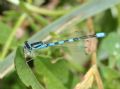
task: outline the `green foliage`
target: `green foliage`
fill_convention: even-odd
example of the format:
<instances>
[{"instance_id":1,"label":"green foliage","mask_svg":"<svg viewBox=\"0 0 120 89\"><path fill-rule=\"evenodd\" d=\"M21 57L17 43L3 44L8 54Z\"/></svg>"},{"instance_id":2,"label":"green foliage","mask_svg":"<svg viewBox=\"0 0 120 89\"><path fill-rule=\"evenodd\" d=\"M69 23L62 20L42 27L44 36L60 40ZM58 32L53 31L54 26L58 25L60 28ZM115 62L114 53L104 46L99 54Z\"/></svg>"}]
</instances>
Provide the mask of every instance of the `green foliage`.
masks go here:
<instances>
[{"instance_id":1,"label":"green foliage","mask_svg":"<svg viewBox=\"0 0 120 89\"><path fill-rule=\"evenodd\" d=\"M8 40L7 39L12 31L7 25L1 22L0 23L0 29L1 27L0 32L0 44L6 44L4 43Z\"/></svg>"},{"instance_id":2,"label":"green foliage","mask_svg":"<svg viewBox=\"0 0 120 89\"><path fill-rule=\"evenodd\" d=\"M36 78L32 71L31 70L27 64L26 66L26 62L24 57L23 48L21 47L20 46L16 52L15 62L16 66L15 64L16 70L20 78L24 84L28 87L30 87L34 89L44 89L40 83L39 85L39 82Z\"/></svg>"},{"instance_id":3,"label":"green foliage","mask_svg":"<svg viewBox=\"0 0 120 89\"><path fill-rule=\"evenodd\" d=\"M55 64L51 64L50 61L50 59L41 57L38 57L36 61L35 62L35 66L36 66L35 70L38 75L43 76L43 80L45 83L46 88L49 89L57 89L55 88L60 89L68 89L62 84L65 83L67 82L68 72L67 67L66 69L64 62L59 62Z\"/></svg>"},{"instance_id":4,"label":"green foliage","mask_svg":"<svg viewBox=\"0 0 120 89\"><path fill-rule=\"evenodd\" d=\"M39 3L36 4L37 0L26 0L25 2L22 0L18 3L13 0L8 0L12 5L5 11L1 14L0 19L1 19L0 24L0 78L2 78L0 89L8 89L7 85L11 89L26 89L26 87L34 89L73 89L87 71L90 65L89 58L86 54L85 56L84 43L82 49L78 47L69 47L65 50L63 46L56 47L52 47L47 49L43 49L35 52L39 55L32 57L33 66L32 68L28 65L32 62L27 62L24 56L23 50L23 42L28 39L29 42L33 42L41 40L52 41L49 36L58 37L62 34L53 34L59 32L65 32L65 30L73 31L74 29L86 31L89 33L88 28L86 21L89 17L94 16L92 19L95 30L95 32L106 32L106 37L98 41L98 65L105 89L120 89L120 84L119 86L120 78L120 39L120 19L119 21L120 5L117 3L120 3L120 0L84 0L84 4L78 4L82 2L74 0L70 0L68 3L68 0L62 0L52 8L54 9L52 11L49 6L51 2L47 2L48 4L43 0ZM17 38L18 34L15 32L21 28L24 33L21 38ZM15 65L15 71L16 73L6 76L7 73L14 69L12 65ZM15 80L9 85L8 81L12 81L11 77ZM61 39L65 37L63 35ZM22 45L22 46L18 47L18 45ZM15 47L17 49L15 52ZM118 4L118 6L114 5ZM16 75L17 72L17 77Z\"/></svg>"},{"instance_id":5,"label":"green foliage","mask_svg":"<svg viewBox=\"0 0 120 89\"><path fill-rule=\"evenodd\" d=\"M102 74L102 76L105 81L103 81L105 89L108 89L106 88L111 89L115 89L113 88L118 89L119 89L119 85L120 79L119 81L120 75L120 73L118 71L114 70L111 68L101 65L100 69Z\"/></svg>"},{"instance_id":6,"label":"green foliage","mask_svg":"<svg viewBox=\"0 0 120 89\"><path fill-rule=\"evenodd\" d=\"M100 52L101 50L108 54L109 57L114 56L118 56L119 58L120 49L119 51L120 47L120 44L119 46L120 42L120 38L119 40L120 36L119 33L115 32L110 32L112 33L109 33L107 37L103 40L101 45L100 48ZM108 46L108 44L109 44L109 45Z\"/></svg>"}]
</instances>

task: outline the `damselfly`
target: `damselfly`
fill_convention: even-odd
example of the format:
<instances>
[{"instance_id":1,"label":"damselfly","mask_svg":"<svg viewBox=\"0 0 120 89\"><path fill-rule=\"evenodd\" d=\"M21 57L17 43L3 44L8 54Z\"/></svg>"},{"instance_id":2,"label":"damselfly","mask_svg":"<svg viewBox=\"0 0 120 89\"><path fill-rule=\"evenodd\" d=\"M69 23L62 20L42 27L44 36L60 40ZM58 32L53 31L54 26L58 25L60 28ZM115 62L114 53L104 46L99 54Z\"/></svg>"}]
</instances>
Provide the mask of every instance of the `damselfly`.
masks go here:
<instances>
[{"instance_id":1,"label":"damselfly","mask_svg":"<svg viewBox=\"0 0 120 89\"><path fill-rule=\"evenodd\" d=\"M92 35L88 35L84 36L71 38L67 39L54 42L45 43L42 41L31 43L30 43L27 41L25 41L24 47L24 51L26 55L31 55L31 53L32 51L42 49L53 46L62 45L66 43L71 44L72 42L79 41L83 39L93 38L97 37L95 38L101 38L105 36L105 33L101 32L102 33L97 33Z\"/></svg>"}]
</instances>

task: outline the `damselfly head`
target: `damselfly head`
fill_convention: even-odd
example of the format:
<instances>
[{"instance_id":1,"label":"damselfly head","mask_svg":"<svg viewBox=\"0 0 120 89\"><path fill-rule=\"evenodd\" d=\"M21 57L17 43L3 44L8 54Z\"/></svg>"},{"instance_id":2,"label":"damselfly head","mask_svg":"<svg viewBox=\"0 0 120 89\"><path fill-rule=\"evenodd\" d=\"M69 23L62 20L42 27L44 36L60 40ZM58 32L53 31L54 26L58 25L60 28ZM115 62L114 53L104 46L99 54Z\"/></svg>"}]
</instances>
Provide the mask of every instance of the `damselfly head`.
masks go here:
<instances>
[{"instance_id":1,"label":"damselfly head","mask_svg":"<svg viewBox=\"0 0 120 89\"><path fill-rule=\"evenodd\" d=\"M31 49L32 49L30 45L27 41L25 41L24 46L24 53L25 57L27 57L31 56Z\"/></svg>"}]
</instances>

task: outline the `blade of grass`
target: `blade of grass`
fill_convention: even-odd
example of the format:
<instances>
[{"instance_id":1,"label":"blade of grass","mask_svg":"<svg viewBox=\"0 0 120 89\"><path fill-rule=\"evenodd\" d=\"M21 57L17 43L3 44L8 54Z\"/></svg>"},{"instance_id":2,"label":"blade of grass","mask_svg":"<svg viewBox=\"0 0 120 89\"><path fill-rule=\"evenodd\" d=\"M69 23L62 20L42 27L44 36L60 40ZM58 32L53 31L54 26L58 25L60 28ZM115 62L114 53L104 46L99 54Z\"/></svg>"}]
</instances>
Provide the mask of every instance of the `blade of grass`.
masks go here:
<instances>
[{"instance_id":1,"label":"blade of grass","mask_svg":"<svg viewBox=\"0 0 120 89\"><path fill-rule=\"evenodd\" d=\"M14 37L16 32L26 17L27 15L26 14L22 14L16 23L16 24L13 29L12 32L9 37L5 44L4 48L3 46L2 56L1 54L1 59L5 59L4 58L6 55L10 46L12 41Z\"/></svg>"}]
</instances>

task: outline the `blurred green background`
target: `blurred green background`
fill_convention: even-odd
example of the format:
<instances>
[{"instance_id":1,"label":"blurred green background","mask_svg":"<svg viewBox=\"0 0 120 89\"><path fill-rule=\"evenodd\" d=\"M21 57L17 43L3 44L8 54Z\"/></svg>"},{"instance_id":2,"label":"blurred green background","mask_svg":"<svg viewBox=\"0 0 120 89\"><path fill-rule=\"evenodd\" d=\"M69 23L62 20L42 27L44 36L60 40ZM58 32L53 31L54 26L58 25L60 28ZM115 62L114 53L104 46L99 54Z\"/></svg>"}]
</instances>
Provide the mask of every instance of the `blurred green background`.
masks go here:
<instances>
[{"instance_id":1,"label":"blurred green background","mask_svg":"<svg viewBox=\"0 0 120 89\"><path fill-rule=\"evenodd\" d=\"M37 52L38 56L37 56L29 63L29 67L24 64L24 62L20 61L24 59L23 54L19 51L22 49L24 41L29 40L27 41L33 42L41 40L45 40L45 41L49 40L51 41L58 37L64 38L61 34L65 31L69 29L69 33L71 37L74 29L80 30L79 34L82 35L84 30L86 34L89 33L89 27L87 22L89 18L91 18L93 27L95 32L105 32L107 37L98 40L97 53L97 64L102 81L105 89L120 89L120 30L120 1L118 0L59 0L0 0L0 89L30 89L32 88L27 86L31 82L25 82L30 80L33 85L38 83L39 82L41 87L42 86L46 88L39 88L35 87L32 89L73 89L77 83L81 81L83 77L89 69L91 64L90 59L90 55L86 55L84 47L83 43L82 46L74 48L70 47L66 49L58 47L51 47L41 51ZM98 89L96 83L94 83L91 89ZM54 39L49 39L51 35ZM17 54L14 52L18 48ZM37 82L34 78L35 77L37 78ZM32 74L30 69L32 69ZM58 34L53 33L57 32Z\"/></svg>"}]
</instances>

